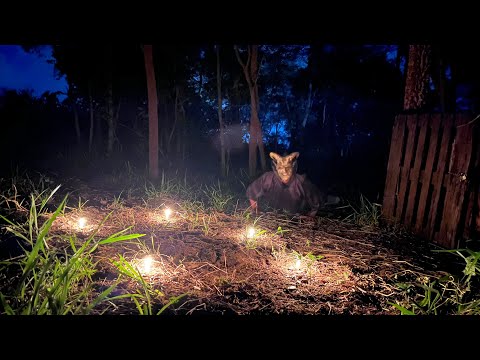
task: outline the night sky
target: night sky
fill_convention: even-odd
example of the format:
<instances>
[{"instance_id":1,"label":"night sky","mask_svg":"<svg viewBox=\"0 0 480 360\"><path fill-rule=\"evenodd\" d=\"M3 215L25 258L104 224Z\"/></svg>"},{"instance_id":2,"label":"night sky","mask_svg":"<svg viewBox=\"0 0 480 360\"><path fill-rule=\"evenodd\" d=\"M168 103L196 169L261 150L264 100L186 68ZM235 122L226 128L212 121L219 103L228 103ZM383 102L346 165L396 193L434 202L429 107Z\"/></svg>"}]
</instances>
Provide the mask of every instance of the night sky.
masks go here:
<instances>
[{"instance_id":1,"label":"night sky","mask_svg":"<svg viewBox=\"0 0 480 360\"><path fill-rule=\"evenodd\" d=\"M49 91L53 92L58 91L66 92L68 87L66 80L63 78L56 80L54 72L54 65L47 62L51 57L51 49L48 45L41 49L41 54L27 53L18 45L0 45L0 92L4 89L12 89L19 90L32 89L34 97L41 96L45 91ZM61 101L64 97L59 94L59 98Z\"/></svg>"}]
</instances>

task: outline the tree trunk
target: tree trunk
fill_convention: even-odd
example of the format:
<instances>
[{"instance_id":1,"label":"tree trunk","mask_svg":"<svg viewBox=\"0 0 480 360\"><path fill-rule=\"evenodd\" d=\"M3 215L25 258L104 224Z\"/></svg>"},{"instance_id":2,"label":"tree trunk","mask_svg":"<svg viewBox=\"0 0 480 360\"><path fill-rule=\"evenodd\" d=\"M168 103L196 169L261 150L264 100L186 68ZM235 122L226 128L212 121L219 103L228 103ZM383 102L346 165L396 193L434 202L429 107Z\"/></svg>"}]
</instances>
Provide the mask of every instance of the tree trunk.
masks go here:
<instances>
[{"instance_id":1,"label":"tree trunk","mask_svg":"<svg viewBox=\"0 0 480 360\"><path fill-rule=\"evenodd\" d=\"M164 114L162 118L162 127L161 127L164 131L162 132L163 136L161 136L162 140L161 141L162 147L161 145L161 150L163 150L163 155L169 154L170 149L169 151L168 144L169 134L168 130L171 126L170 122L169 109L169 100L171 97L167 94L163 94L163 112Z\"/></svg>"},{"instance_id":2,"label":"tree trunk","mask_svg":"<svg viewBox=\"0 0 480 360\"><path fill-rule=\"evenodd\" d=\"M88 145L89 153L91 153L93 144L94 124L94 114L93 105L92 88L92 84L90 79L88 85L89 106L90 119L89 140ZM101 134L97 134L98 137Z\"/></svg>"},{"instance_id":3,"label":"tree trunk","mask_svg":"<svg viewBox=\"0 0 480 360\"><path fill-rule=\"evenodd\" d=\"M104 136L103 131L102 124L103 126L103 119L99 116L98 112L97 115L95 123L95 129L94 142L95 142L98 153L101 153L102 150L104 145L104 141L103 136Z\"/></svg>"},{"instance_id":4,"label":"tree trunk","mask_svg":"<svg viewBox=\"0 0 480 360\"><path fill-rule=\"evenodd\" d=\"M258 116L259 99L258 92L258 86L257 82L258 78L258 45L248 46L248 57L246 63L242 61L236 45L234 48L236 53L237 59L244 70L244 74L249 87L251 103L250 133L249 152L249 174L252 178L256 175L257 165L257 156L256 151L258 147L260 155L262 171L266 171L266 159L264 149L263 138L261 126Z\"/></svg>"},{"instance_id":5,"label":"tree trunk","mask_svg":"<svg viewBox=\"0 0 480 360\"><path fill-rule=\"evenodd\" d=\"M302 123L302 127L305 128L309 117L312 106L313 101L312 96L312 83L310 80L309 87L308 97L305 106L305 113L304 118Z\"/></svg>"},{"instance_id":6,"label":"tree trunk","mask_svg":"<svg viewBox=\"0 0 480 360\"><path fill-rule=\"evenodd\" d=\"M77 140L78 145L82 144L81 143L81 135L79 123L79 116L77 107L76 102L76 97L74 97L73 100L72 105L74 116L74 122Z\"/></svg>"},{"instance_id":7,"label":"tree trunk","mask_svg":"<svg viewBox=\"0 0 480 360\"><path fill-rule=\"evenodd\" d=\"M157 114L159 114L158 119L158 128L163 130L158 136L158 148L159 154L163 154L165 149L165 135L168 134L168 127L166 122L167 116L166 117L165 107L166 97L162 91L157 87L157 100L158 98Z\"/></svg>"},{"instance_id":8,"label":"tree trunk","mask_svg":"<svg viewBox=\"0 0 480 360\"><path fill-rule=\"evenodd\" d=\"M266 159L264 146L263 139L263 134L260 121L258 116L259 102L258 87L255 80L255 85L253 91L255 103L250 105L254 106L253 107L253 112L251 121L254 125L253 132L257 133L256 134L256 143L260 156L261 168L264 173L266 170ZM256 165L255 170L256 172Z\"/></svg>"},{"instance_id":9,"label":"tree trunk","mask_svg":"<svg viewBox=\"0 0 480 360\"><path fill-rule=\"evenodd\" d=\"M168 138L167 147L169 156L172 156L173 152L171 142L172 144L172 139L177 127L178 120L178 113L179 93L179 88L176 84L175 87L175 94L173 112L174 117L174 121Z\"/></svg>"},{"instance_id":10,"label":"tree trunk","mask_svg":"<svg viewBox=\"0 0 480 360\"><path fill-rule=\"evenodd\" d=\"M220 45L216 45L217 65L217 84L218 106L219 129L220 139L221 165L221 173L224 178L227 174L226 167L226 154L224 134L225 129L222 116L222 104L221 81L220 57Z\"/></svg>"},{"instance_id":11,"label":"tree trunk","mask_svg":"<svg viewBox=\"0 0 480 360\"><path fill-rule=\"evenodd\" d=\"M239 86L240 79L240 75L235 78L235 79L233 87L234 93L235 104L234 111L234 121L236 124L240 124L240 116L241 96Z\"/></svg>"},{"instance_id":12,"label":"tree trunk","mask_svg":"<svg viewBox=\"0 0 480 360\"><path fill-rule=\"evenodd\" d=\"M152 45L144 45L144 55L146 74L148 97L149 134L149 177L156 180L159 176L158 157L158 115L157 98L156 83L153 59L153 52Z\"/></svg>"},{"instance_id":13,"label":"tree trunk","mask_svg":"<svg viewBox=\"0 0 480 360\"><path fill-rule=\"evenodd\" d=\"M113 149L115 133L114 109L113 90L113 46L109 45L107 49L107 75L106 79L107 81L106 106L107 137L107 143L106 156L109 157L113 153Z\"/></svg>"},{"instance_id":14,"label":"tree trunk","mask_svg":"<svg viewBox=\"0 0 480 360\"><path fill-rule=\"evenodd\" d=\"M446 110L446 83L445 68L444 63L442 58L439 58L437 64L437 69L438 83L437 83L439 98L440 110L443 114Z\"/></svg>"},{"instance_id":15,"label":"tree trunk","mask_svg":"<svg viewBox=\"0 0 480 360\"><path fill-rule=\"evenodd\" d=\"M408 62L405 88L404 105L404 110L423 110L427 104L429 88L431 61L431 45L410 45L409 50Z\"/></svg>"},{"instance_id":16,"label":"tree trunk","mask_svg":"<svg viewBox=\"0 0 480 360\"><path fill-rule=\"evenodd\" d=\"M112 78L110 77L108 82L107 89L106 103L107 109L107 124L108 128L107 137L107 157L111 155L113 151L114 137L114 120L113 97L113 89Z\"/></svg>"},{"instance_id":17,"label":"tree trunk","mask_svg":"<svg viewBox=\"0 0 480 360\"><path fill-rule=\"evenodd\" d=\"M187 144L188 139L187 132L187 120L186 113L184 105L185 102L184 97L184 89L182 84L180 91L180 99L178 111L179 111L180 127L178 131L178 154L183 162L185 160L185 156L186 150L188 143Z\"/></svg>"}]
</instances>

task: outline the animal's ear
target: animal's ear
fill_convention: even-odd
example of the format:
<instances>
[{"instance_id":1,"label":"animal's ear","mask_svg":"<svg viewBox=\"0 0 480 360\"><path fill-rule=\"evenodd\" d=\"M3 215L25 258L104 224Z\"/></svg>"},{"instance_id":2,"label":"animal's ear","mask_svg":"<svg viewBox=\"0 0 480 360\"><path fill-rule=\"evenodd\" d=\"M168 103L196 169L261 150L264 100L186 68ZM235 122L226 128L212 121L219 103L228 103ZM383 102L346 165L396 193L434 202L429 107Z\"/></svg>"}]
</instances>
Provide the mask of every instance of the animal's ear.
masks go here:
<instances>
[{"instance_id":1,"label":"animal's ear","mask_svg":"<svg viewBox=\"0 0 480 360\"><path fill-rule=\"evenodd\" d=\"M294 152L289 155L288 156L289 161L292 162L294 161L299 157L300 153L298 152Z\"/></svg>"},{"instance_id":2,"label":"animal's ear","mask_svg":"<svg viewBox=\"0 0 480 360\"><path fill-rule=\"evenodd\" d=\"M274 152L270 152L269 154L270 158L274 160L275 164L281 157L281 156Z\"/></svg>"}]
</instances>

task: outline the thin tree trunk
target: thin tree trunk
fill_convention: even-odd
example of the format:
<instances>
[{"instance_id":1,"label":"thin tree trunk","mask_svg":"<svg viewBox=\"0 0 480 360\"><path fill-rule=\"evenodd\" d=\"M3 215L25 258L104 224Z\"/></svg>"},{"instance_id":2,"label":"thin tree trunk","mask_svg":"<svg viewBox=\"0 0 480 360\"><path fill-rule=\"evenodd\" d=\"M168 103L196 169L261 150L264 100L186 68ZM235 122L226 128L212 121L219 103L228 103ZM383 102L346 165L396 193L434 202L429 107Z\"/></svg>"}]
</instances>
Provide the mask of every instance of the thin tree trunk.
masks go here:
<instances>
[{"instance_id":1,"label":"thin tree trunk","mask_svg":"<svg viewBox=\"0 0 480 360\"><path fill-rule=\"evenodd\" d=\"M91 80L89 80L88 87L89 105L90 123L89 136L89 140L88 145L89 153L91 153L93 144L94 126L94 115L93 104L92 89L92 85Z\"/></svg>"},{"instance_id":2,"label":"thin tree trunk","mask_svg":"<svg viewBox=\"0 0 480 360\"><path fill-rule=\"evenodd\" d=\"M113 151L114 137L114 120L113 97L113 88L112 79L110 78L108 83L106 100L107 104L107 124L108 128L107 137L107 156L111 155Z\"/></svg>"},{"instance_id":3,"label":"thin tree trunk","mask_svg":"<svg viewBox=\"0 0 480 360\"><path fill-rule=\"evenodd\" d=\"M235 114L234 119L236 124L240 124L240 112L241 96L239 86L240 79L240 75L235 78L233 89L234 89L235 109Z\"/></svg>"},{"instance_id":4,"label":"thin tree trunk","mask_svg":"<svg viewBox=\"0 0 480 360\"><path fill-rule=\"evenodd\" d=\"M159 154L164 154L165 144L164 138L168 128L166 121L167 118L165 113L165 109L164 102L166 102L166 100L165 96L161 90L157 87L157 96L158 100L157 113L159 114L158 119L158 127L163 130L159 135L158 139L159 145L158 143Z\"/></svg>"},{"instance_id":5,"label":"thin tree trunk","mask_svg":"<svg viewBox=\"0 0 480 360\"><path fill-rule=\"evenodd\" d=\"M253 122L255 125L254 129L256 132L256 142L259 152L260 156L261 168L264 173L266 170L266 159L263 138L263 134L260 121L258 116L259 102L258 87L255 80L254 92L253 90L255 101L254 114L252 118Z\"/></svg>"},{"instance_id":6,"label":"thin tree trunk","mask_svg":"<svg viewBox=\"0 0 480 360\"><path fill-rule=\"evenodd\" d=\"M167 147L169 155L170 154L174 152L172 151L171 150L171 142L177 126L178 116L178 110L177 112L179 97L178 87L176 86L175 85L175 90L174 109L174 122L168 138Z\"/></svg>"},{"instance_id":7,"label":"thin tree trunk","mask_svg":"<svg viewBox=\"0 0 480 360\"><path fill-rule=\"evenodd\" d=\"M109 45L107 49L107 70L107 82L106 105L107 139L107 143L106 156L109 157L113 152L113 148L115 132L114 124L113 91L113 45Z\"/></svg>"},{"instance_id":8,"label":"thin tree trunk","mask_svg":"<svg viewBox=\"0 0 480 360\"><path fill-rule=\"evenodd\" d=\"M304 119L302 123L302 127L305 128L306 126L311 109L312 105L312 84L310 81L309 88L308 98L305 106L306 106L305 114Z\"/></svg>"},{"instance_id":9,"label":"thin tree trunk","mask_svg":"<svg viewBox=\"0 0 480 360\"><path fill-rule=\"evenodd\" d=\"M169 96L165 95L164 98L165 102L164 103L164 122L163 120L164 127L161 128L166 130L163 131L162 142L162 147L164 151L165 154L169 154L168 139L169 134L167 130L170 126L169 105L168 106Z\"/></svg>"},{"instance_id":10,"label":"thin tree trunk","mask_svg":"<svg viewBox=\"0 0 480 360\"><path fill-rule=\"evenodd\" d=\"M225 129L222 116L222 104L221 81L220 57L220 56L220 45L216 45L217 65L217 84L218 106L219 129L220 139L221 165L221 173L224 178L226 175L226 154L224 134Z\"/></svg>"},{"instance_id":11,"label":"thin tree trunk","mask_svg":"<svg viewBox=\"0 0 480 360\"><path fill-rule=\"evenodd\" d=\"M183 93L182 89L179 89L179 99L178 99L176 111L177 111L177 118L178 124L177 122L176 141L176 151L177 159L180 159L182 156L182 147L186 140L183 135L184 135L185 122L185 118L182 108L183 110Z\"/></svg>"},{"instance_id":12,"label":"thin tree trunk","mask_svg":"<svg viewBox=\"0 0 480 360\"><path fill-rule=\"evenodd\" d=\"M104 143L104 137L102 125L103 123L102 118L100 117L98 113L97 114L95 122L95 132L94 141L96 145L96 148L99 153L101 153L101 149L103 149Z\"/></svg>"},{"instance_id":13,"label":"thin tree trunk","mask_svg":"<svg viewBox=\"0 0 480 360\"><path fill-rule=\"evenodd\" d=\"M74 116L74 123L77 140L78 145L82 144L81 143L81 135L79 123L79 116L77 107L76 103L76 99L74 96L73 100L72 105Z\"/></svg>"},{"instance_id":14,"label":"thin tree trunk","mask_svg":"<svg viewBox=\"0 0 480 360\"><path fill-rule=\"evenodd\" d=\"M149 177L156 180L159 176L158 157L158 115L157 98L156 83L153 59L153 52L152 45L144 45L144 55L146 74L148 97L149 134Z\"/></svg>"},{"instance_id":15,"label":"thin tree trunk","mask_svg":"<svg viewBox=\"0 0 480 360\"><path fill-rule=\"evenodd\" d=\"M258 78L258 45L248 46L248 57L246 63L242 62L237 46L234 47L237 59L244 71L244 74L249 87L251 103L250 133L249 152L249 175L252 177L256 175L257 163L257 156L256 151L258 147L260 153L261 165L263 171L266 171L266 159L264 149L263 138L261 126L258 116L258 109L259 101L257 80Z\"/></svg>"},{"instance_id":16,"label":"thin tree trunk","mask_svg":"<svg viewBox=\"0 0 480 360\"><path fill-rule=\"evenodd\" d=\"M404 110L420 110L424 109L427 103L427 98L429 87L431 60L431 45L410 45L409 50L407 73L405 87L404 106Z\"/></svg>"},{"instance_id":17,"label":"thin tree trunk","mask_svg":"<svg viewBox=\"0 0 480 360\"><path fill-rule=\"evenodd\" d=\"M438 62L438 78L439 76L438 85L439 98L440 106L440 111L445 113L446 109L446 80L444 63L442 59L440 58Z\"/></svg>"},{"instance_id":18,"label":"thin tree trunk","mask_svg":"<svg viewBox=\"0 0 480 360\"><path fill-rule=\"evenodd\" d=\"M179 91L179 104L178 109L179 123L180 127L177 131L178 134L177 139L178 139L177 144L177 154L181 157L182 161L185 160L185 156L187 144L188 137L187 136L187 119L184 104L185 101L183 97L184 97L183 84Z\"/></svg>"}]
</instances>

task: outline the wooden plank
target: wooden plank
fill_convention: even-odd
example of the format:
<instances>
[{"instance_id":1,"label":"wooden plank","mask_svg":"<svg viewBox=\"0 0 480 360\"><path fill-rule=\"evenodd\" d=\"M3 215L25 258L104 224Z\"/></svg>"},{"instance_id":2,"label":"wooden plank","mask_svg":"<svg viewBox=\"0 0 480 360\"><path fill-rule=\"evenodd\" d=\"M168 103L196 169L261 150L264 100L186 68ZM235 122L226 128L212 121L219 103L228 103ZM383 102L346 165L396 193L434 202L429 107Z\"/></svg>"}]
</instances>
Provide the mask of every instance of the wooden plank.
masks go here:
<instances>
[{"instance_id":1,"label":"wooden plank","mask_svg":"<svg viewBox=\"0 0 480 360\"><path fill-rule=\"evenodd\" d=\"M472 214L472 217L474 217L475 227L475 235L477 239L480 233L480 211L478 211L479 208L480 210L480 193L479 193L476 200L477 201L477 212Z\"/></svg>"},{"instance_id":2,"label":"wooden plank","mask_svg":"<svg viewBox=\"0 0 480 360\"><path fill-rule=\"evenodd\" d=\"M426 137L429 119L430 116L427 114L421 114L418 120L419 133L417 146L416 147L416 151L413 167L410 172L409 178L410 182L410 190L409 192L404 224L408 227L412 227L412 221L416 208L418 208L418 204L415 204L415 199L417 195L417 191L420 183L419 178ZM420 219L416 218L415 223L422 220L423 218ZM414 216L418 217L418 211Z\"/></svg>"},{"instance_id":3,"label":"wooden plank","mask_svg":"<svg viewBox=\"0 0 480 360\"><path fill-rule=\"evenodd\" d=\"M426 209L430 209L430 204L427 204L427 200L429 191L433 168L435 153L438 141L442 141L439 138L439 131L441 119L438 115L430 118L429 125L431 130L429 147L426 162L425 168L422 172L420 179L422 186L421 193L420 193L418 209L417 214L417 221L415 225L415 232L419 233L423 233L423 221L425 214ZM427 217L431 212L429 211Z\"/></svg>"},{"instance_id":4,"label":"wooden plank","mask_svg":"<svg viewBox=\"0 0 480 360\"><path fill-rule=\"evenodd\" d=\"M403 224L402 213L403 208L405 202L408 201L408 196L407 189L408 181L411 169L411 161L413 156L415 133L417 122L417 115L408 115L406 125L408 129L408 137L406 146L405 151L405 156L403 164L400 171L400 182L399 186L398 199L396 211L396 216Z\"/></svg>"},{"instance_id":5,"label":"wooden plank","mask_svg":"<svg viewBox=\"0 0 480 360\"><path fill-rule=\"evenodd\" d=\"M394 220L395 205L398 189L397 189L399 177L400 162L406 121L406 117L403 115L398 115L395 120L392 132L392 136L389 155L389 161L388 161L386 178L382 210L383 216L388 220Z\"/></svg>"},{"instance_id":6,"label":"wooden plank","mask_svg":"<svg viewBox=\"0 0 480 360\"><path fill-rule=\"evenodd\" d=\"M480 141L479 126L477 125L472 128L472 149L475 153L475 161L468 178L469 184L469 196L463 236L466 239L477 239L479 234L479 229L477 225L477 219L479 216L479 202L478 204L480 193L479 194L480 180Z\"/></svg>"},{"instance_id":7,"label":"wooden plank","mask_svg":"<svg viewBox=\"0 0 480 360\"><path fill-rule=\"evenodd\" d=\"M470 166L470 161L472 157L472 124L468 125L466 117L462 117L456 120L456 134L452 148L450 165L446 180L446 193L441 225L438 240L438 244L449 249L455 248L460 237L458 233L459 221L463 212L466 211L465 196L467 189L467 182L463 174L467 174Z\"/></svg>"},{"instance_id":8,"label":"wooden plank","mask_svg":"<svg viewBox=\"0 0 480 360\"><path fill-rule=\"evenodd\" d=\"M471 228L473 232L469 238L478 242L480 235L480 125L476 116L474 123L473 132L473 146L476 147L476 161L472 170L470 178L472 188L474 189L473 193L475 194L474 199L476 202L474 205L471 217L472 219L472 224Z\"/></svg>"},{"instance_id":9,"label":"wooden plank","mask_svg":"<svg viewBox=\"0 0 480 360\"><path fill-rule=\"evenodd\" d=\"M466 215L465 220L463 235L464 238L469 239L470 239L475 236L475 231L473 231L473 220L474 216L473 215L475 207L475 203L477 196L478 198L478 193L475 193L475 191L469 191L468 194L468 202Z\"/></svg>"},{"instance_id":10,"label":"wooden plank","mask_svg":"<svg viewBox=\"0 0 480 360\"><path fill-rule=\"evenodd\" d=\"M447 168L445 164L447 160L448 150L451 139L451 129L453 122L453 116L450 114L446 114L443 118L441 124L443 131L437 169L432 175L432 179L431 183L433 187L432 200L426 230L426 236L434 242L437 242L436 234L434 232L434 227L438 208L438 204L443 183L444 175Z\"/></svg>"}]
</instances>

